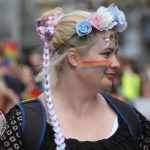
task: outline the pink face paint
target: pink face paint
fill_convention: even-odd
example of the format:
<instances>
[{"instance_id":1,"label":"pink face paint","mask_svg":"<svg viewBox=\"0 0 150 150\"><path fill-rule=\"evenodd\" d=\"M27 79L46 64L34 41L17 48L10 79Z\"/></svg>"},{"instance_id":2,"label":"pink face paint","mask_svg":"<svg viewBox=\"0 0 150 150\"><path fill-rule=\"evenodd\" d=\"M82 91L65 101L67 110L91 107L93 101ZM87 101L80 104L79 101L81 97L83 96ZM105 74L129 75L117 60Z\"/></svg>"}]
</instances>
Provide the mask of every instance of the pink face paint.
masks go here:
<instances>
[{"instance_id":1,"label":"pink face paint","mask_svg":"<svg viewBox=\"0 0 150 150\"><path fill-rule=\"evenodd\" d=\"M109 64L109 61L105 60L100 60L102 61L86 61L82 62L82 70L91 69L95 69L106 70L109 66L110 62Z\"/></svg>"}]
</instances>

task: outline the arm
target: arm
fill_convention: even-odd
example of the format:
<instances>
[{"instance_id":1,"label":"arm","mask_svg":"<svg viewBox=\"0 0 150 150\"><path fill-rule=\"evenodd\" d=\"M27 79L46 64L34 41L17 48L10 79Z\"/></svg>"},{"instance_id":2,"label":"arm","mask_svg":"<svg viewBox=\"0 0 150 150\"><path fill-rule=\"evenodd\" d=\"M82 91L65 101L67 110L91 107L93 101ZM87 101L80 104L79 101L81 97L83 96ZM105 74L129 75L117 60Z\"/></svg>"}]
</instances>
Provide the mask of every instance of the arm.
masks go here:
<instances>
[{"instance_id":1,"label":"arm","mask_svg":"<svg viewBox=\"0 0 150 150\"><path fill-rule=\"evenodd\" d=\"M0 90L0 109L4 114L8 113L9 109L15 106L15 103L16 105L19 101L19 98L12 89L9 88L5 86L3 86Z\"/></svg>"}]
</instances>

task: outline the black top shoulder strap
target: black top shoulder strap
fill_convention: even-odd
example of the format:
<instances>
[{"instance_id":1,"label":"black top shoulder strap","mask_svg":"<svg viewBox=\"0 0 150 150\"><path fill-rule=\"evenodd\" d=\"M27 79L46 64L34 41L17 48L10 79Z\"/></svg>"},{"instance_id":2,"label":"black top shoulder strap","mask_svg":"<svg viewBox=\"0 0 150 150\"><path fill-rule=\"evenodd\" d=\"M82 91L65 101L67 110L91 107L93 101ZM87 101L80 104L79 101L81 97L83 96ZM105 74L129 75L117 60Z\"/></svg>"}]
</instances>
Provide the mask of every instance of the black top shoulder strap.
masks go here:
<instances>
[{"instance_id":1,"label":"black top shoulder strap","mask_svg":"<svg viewBox=\"0 0 150 150\"><path fill-rule=\"evenodd\" d=\"M33 100L26 101L21 103L17 105L20 109L22 113L22 128L23 140L25 147L25 149L30 150L38 150L40 147L43 140L46 128L46 113L44 107L42 103L39 99L31 99Z\"/></svg>"},{"instance_id":2,"label":"black top shoulder strap","mask_svg":"<svg viewBox=\"0 0 150 150\"><path fill-rule=\"evenodd\" d=\"M107 95L103 93L101 93L104 97L115 110L120 116L128 126L130 132L137 142L139 142L141 138L142 134L142 130L141 123L138 116L137 115L134 109L133 108L133 107L126 103L113 97L109 95Z\"/></svg>"}]
</instances>

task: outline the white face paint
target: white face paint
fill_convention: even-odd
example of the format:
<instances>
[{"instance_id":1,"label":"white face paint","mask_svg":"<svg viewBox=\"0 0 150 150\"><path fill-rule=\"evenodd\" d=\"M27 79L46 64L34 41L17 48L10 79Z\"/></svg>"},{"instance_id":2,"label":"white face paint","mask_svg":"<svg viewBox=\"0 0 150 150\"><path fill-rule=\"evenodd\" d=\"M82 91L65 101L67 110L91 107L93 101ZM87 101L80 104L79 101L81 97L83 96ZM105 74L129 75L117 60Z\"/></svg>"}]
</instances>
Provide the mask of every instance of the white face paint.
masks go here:
<instances>
[{"instance_id":1,"label":"white face paint","mask_svg":"<svg viewBox=\"0 0 150 150\"><path fill-rule=\"evenodd\" d=\"M116 44L117 46L118 42L118 37L116 33L114 34L111 33L109 37L105 36L102 36L102 38L104 42L100 42L100 45L102 49L109 48L114 48Z\"/></svg>"},{"instance_id":2,"label":"white face paint","mask_svg":"<svg viewBox=\"0 0 150 150\"><path fill-rule=\"evenodd\" d=\"M104 36L102 36L102 39L107 42L111 40L107 37L105 36Z\"/></svg>"},{"instance_id":3,"label":"white face paint","mask_svg":"<svg viewBox=\"0 0 150 150\"><path fill-rule=\"evenodd\" d=\"M112 43L107 43L105 44L100 42L101 49L102 47L104 49L110 47L108 48L113 48L114 46L114 44Z\"/></svg>"},{"instance_id":4,"label":"white face paint","mask_svg":"<svg viewBox=\"0 0 150 150\"><path fill-rule=\"evenodd\" d=\"M6 130L6 119L3 113L2 112L1 110L0 112L0 137L3 135Z\"/></svg>"}]
</instances>

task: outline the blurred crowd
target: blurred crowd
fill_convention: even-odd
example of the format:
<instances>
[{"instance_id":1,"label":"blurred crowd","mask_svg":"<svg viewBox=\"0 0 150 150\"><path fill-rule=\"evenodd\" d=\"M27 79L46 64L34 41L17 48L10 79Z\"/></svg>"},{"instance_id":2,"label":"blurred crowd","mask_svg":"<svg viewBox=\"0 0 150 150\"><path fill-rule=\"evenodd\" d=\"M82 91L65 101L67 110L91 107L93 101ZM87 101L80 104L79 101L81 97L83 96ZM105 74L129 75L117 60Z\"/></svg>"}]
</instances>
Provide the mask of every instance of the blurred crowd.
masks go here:
<instances>
[{"instance_id":1,"label":"blurred crowd","mask_svg":"<svg viewBox=\"0 0 150 150\"><path fill-rule=\"evenodd\" d=\"M41 71L42 61L42 56L40 53L34 52L31 53L27 55L23 54L10 60L8 64L7 62L7 66L4 62L5 60L6 59L4 53L5 52L2 46L0 46L0 110L1 110L5 113L7 113L9 109L19 102L22 101L29 99L31 99L39 96L43 91L42 84L40 83L36 83L34 79L34 77L37 73Z\"/></svg>"},{"instance_id":2,"label":"blurred crowd","mask_svg":"<svg viewBox=\"0 0 150 150\"><path fill-rule=\"evenodd\" d=\"M116 71L115 78L114 77L112 88L107 90L106 92L114 96L115 97L127 102L133 106L137 99L145 99L150 100L150 64L145 65L142 69L139 69L135 61L133 60L120 55L119 57L118 55L118 59L121 65L121 67Z\"/></svg>"},{"instance_id":3,"label":"blurred crowd","mask_svg":"<svg viewBox=\"0 0 150 150\"><path fill-rule=\"evenodd\" d=\"M34 78L42 69L42 54L41 54L37 52L32 52L27 54L23 54L20 56L14 58L8 63L10 64L5 65L4 61L5 59L4 50L2 46L0 46L0 100L0 110L2 110L6 113L10 107L15 106L13 105L21 101L34 98L39 96L43 91L42 83L39 83L35 82ZM146 65L145 67L140 70L137 67L137 66L133 60L124 57L124 56L120 55L118 56L117 56L119 61L121 65L120 69L117 70L113 81L113 85L111 89L107 89L106 92L107 93L117 98L127 102L134 106L134 101L135 103L136 99L140 97L145 98L150 98L150 65Z\"/></svg>"}]
</instances>

